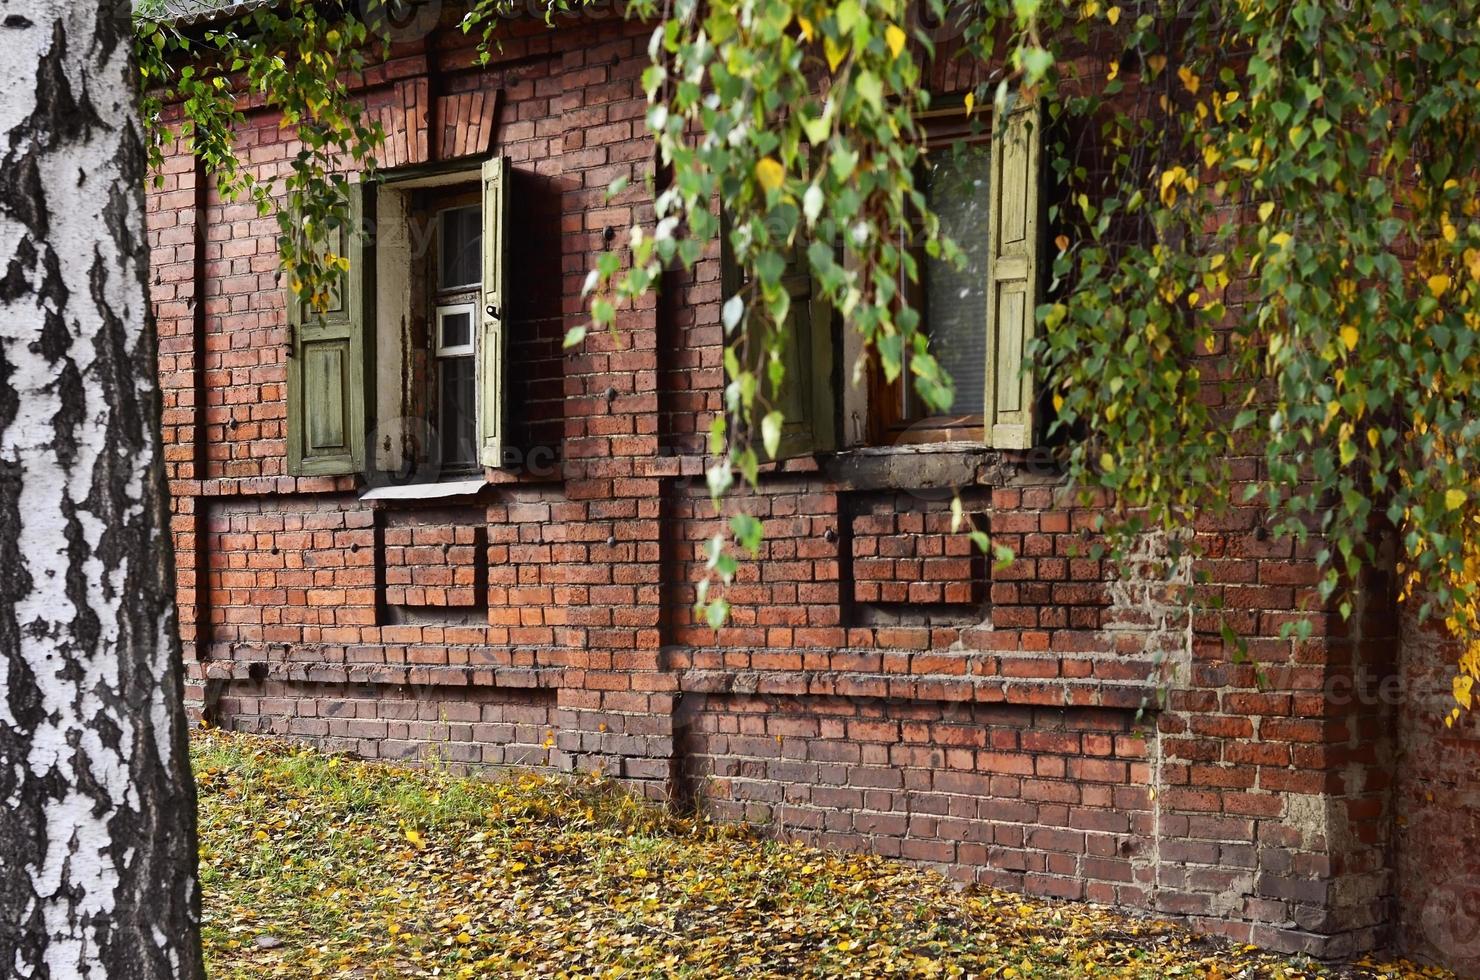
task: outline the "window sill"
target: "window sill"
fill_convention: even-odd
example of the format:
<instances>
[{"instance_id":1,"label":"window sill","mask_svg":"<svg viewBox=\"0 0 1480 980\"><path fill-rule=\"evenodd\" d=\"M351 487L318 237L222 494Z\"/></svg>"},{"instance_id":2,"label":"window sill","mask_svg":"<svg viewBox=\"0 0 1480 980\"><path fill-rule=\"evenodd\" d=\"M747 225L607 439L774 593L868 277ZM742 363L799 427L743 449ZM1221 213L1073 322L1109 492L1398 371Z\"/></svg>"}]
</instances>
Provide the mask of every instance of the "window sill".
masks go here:
<instances>
[{"instance_id":1,"label":"window sill","mask_svg":"<svg viewBox=\"0 0 1480 980\"><path fill-rule=\"evenodd\" d=\"M907 489L912 490L948 489L977 485L1006 485L1026 482L1054 484L1062 482L1062 472L1050 454L1040 450L1021 452L990 448L979 441L956 441L855 447L817 457L819 468L831 480L857 490Z\"/></svg>"},{"instance_id":2,"label":"window sill","mask_svg":"<svg viewBox=\"0 0 1480 980\"><path fill-rule=\"evenodd\" d=\"M390 500L424 500L471 496L481 492L488 484L482 476L454 481L375 487L362 494L359 499L363 501Z\"/></svg>"}]
</instances>

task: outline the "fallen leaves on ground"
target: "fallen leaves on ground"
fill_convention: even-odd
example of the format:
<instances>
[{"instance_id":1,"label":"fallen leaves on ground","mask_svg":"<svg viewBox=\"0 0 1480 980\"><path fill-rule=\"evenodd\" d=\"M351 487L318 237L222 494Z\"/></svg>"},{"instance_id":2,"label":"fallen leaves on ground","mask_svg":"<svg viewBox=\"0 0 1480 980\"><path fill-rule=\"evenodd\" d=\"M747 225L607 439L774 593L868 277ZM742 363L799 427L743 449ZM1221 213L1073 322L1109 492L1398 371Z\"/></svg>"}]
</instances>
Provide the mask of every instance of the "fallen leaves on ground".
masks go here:
<instances>
[{"instance_id":1,"label":"fallen leaves on ground","mask_svg":"<svg viewBox=\"0 0 1480 980\"><path fill-rule=\"evenodd\" d=\"M875 858L826 852L767 839L760 832L678 817L598 781L519 772L494 779L458 777L433 767L413 770L328 756L268 739L203 731L194 737L207 957L212 977L767 977L983 977L1272 978L1445 976L1436 970L1367 961L1335 970L1201 937L1172 924L1081 904L1048 902L997 891L960 890L938 874Z\"/></svg>"}]
</instances>

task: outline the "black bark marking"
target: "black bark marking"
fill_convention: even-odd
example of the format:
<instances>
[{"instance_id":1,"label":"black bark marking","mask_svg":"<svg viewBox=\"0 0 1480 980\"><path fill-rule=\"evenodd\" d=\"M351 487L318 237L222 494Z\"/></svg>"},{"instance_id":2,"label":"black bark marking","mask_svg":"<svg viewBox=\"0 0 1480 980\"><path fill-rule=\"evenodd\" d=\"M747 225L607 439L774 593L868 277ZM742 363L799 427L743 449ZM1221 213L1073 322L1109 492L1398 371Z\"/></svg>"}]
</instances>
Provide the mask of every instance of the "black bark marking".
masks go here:
<instances>
[{"instance_id":1,"label":"black bark marking","mask_svg":"<svg viewBox=\"0 0 1480 980\"><path fill-rule=\"evenodd\" d=\"M0 207L23 223L33 235L42 241L50 234L45 195L40 178L40 170L35 157L28 152L19 157L9 156L0 167Z\"/></svg>"},{"instance_id":2,"label":"black bark marking","mask_svg":"<svg viewBox=\"0 0 1480 980\"><path fill-rule=\"evenodd\" d=\"M28 275L35 270L39 257L35 246L28 235L19 241L16 253L9 261L5 276L0 281L0 301L9 304L31 293L32 289Z\"/></svg>"}]
</instances>

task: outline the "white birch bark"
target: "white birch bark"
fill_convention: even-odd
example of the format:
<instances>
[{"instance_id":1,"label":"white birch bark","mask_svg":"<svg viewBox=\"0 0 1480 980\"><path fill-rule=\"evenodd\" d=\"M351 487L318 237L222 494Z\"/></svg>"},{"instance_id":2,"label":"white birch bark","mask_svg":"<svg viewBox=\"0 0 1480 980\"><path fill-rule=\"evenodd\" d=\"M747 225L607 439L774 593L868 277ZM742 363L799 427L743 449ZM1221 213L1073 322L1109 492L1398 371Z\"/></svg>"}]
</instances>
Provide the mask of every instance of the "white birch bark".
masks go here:
<instances>
[{"instance_id":1,"label":"white birch bark","mask_svg":"<svg viewBox=\"0 0 1480 980\"><path fill-rule=\"evenodd\" d=\"M128 3L6 0L0 11L0 347L0 976L47 979L201 977L194 839L194 792L188 764L161 453L155 338L146 293L147 251L143 223L144 154L138 123Z\"/></svg>"}]
</instances>

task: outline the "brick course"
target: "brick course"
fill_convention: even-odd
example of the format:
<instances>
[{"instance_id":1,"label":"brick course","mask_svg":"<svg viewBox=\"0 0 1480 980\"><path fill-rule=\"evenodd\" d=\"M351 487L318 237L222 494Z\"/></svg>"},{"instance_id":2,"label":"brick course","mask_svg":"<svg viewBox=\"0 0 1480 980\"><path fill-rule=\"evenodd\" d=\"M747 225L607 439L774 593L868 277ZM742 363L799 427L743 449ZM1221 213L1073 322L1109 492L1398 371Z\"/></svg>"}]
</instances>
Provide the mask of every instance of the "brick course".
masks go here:
<instances>
[{"instance_id":1,"label":"brick course","mask_svg":"<svg viewBox=\"0 0 1480 980\"><path fill-rule=\"evenodd\" d=\"M726 502L766 520L767 540L728 590L734 617L719 632L695 623L689 611L717 522L703 487L703 434L723 392L718 250L691 271L667 273L663 296L620 311L617 330L562 351L564 330L585 321L581 284L610 237L649 215L653 149L643 132L646 26L598 18L545 27L511 21L489 67L473 71L470 42L453 28L398 47L391 62L366 74L366 98L392 135L386 165L488 149L511 158L515 179L508 377L515 466L490 473L482 493L452 502L365 501L354 477L291 477L285 461L285 322L271 219L219 199L183 146L167 147L162 183L147 198L181 618L193 704L224 727L276 733L370 756L606 771L653 797L690 801L722 817L769 822L780 833L930 864L964 880L1181 915L1209 931L1287 949L1337 956L1424 934L1411 911L1443 839L1474 840L1476 801L1461 786L1473 734L1445 734L1410 710L1330 695L1353 676L1397 677L1390 594L1372 585L1372 612L1355 632L1314 602L1314 545L1268 538L1250 507L1194 529L1204 557L1162 578L1167 543L1148 538L1142 574L1122 578L1093 552L1096 512L1065 496L1059 479L1029 458L957 447L868 460L844 454L768 467L758 488ZM237 146L262 178L280 175L295 148L273 114L251 106ZM994 569L949 524L949 499L925 473L961 487L971 521L1017 552L1014 563ZM1248 660L1231 657L1214 614L1187 619L1173 593L1191 581L1245 640ZM1404 674L1436 670L1437 644L1406 645ZM422 108L433 95L452 128L428 138ZM933 84L958 90L973 81L945 62ZM1422 762L1392 785L1400 746ZM1309 620L1310 639L1281 638L1282 625Z\"/></svg>"}]
</instances>

